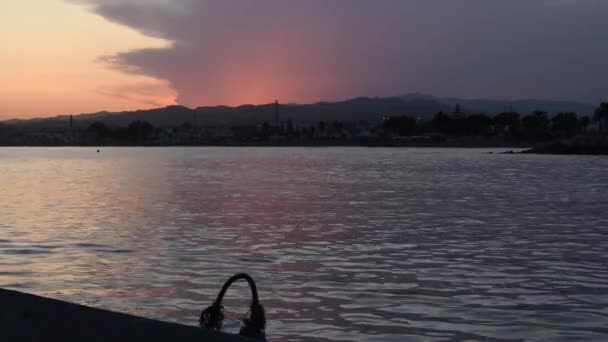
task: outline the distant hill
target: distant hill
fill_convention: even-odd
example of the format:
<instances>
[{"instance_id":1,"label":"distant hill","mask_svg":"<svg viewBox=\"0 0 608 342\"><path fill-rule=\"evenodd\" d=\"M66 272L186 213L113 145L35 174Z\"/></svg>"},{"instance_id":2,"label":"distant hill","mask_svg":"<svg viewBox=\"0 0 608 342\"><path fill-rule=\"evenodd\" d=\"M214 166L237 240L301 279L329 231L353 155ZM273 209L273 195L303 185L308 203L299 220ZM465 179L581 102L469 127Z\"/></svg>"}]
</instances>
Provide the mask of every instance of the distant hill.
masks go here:
<instances>
[{"instance_id":1,"label":"distant hill","mask_svg":"<svg viewBox=\"0 0 608 342\"><path fill-rule=\"evenodd\" d=\"M313 104L292 104L280 105L280 120L286 120L290 119L298 123L315 123L319 121L356 121L363 120L372 121L380 119L385 116L406 115L430 118L438 111L448 109L437 102L422 100L404 101L397 97L389 98L362 98L336 102L321 102ZM273 122L275 118L275 108L273 103L264 105L247 105L236 107L197 107L198 118L204 122L214 124L251 123L260 123L264 121Z\"/></svg>"},{"instance_id":2,"label":"distant hill","mask_svg":"<svg viewBox=\"0 0 608 342\"><path fill-rule=\"evenodd\" d=\"M425 94L415 93L400 96L403 101L416 101L423 100L440 103L453 109L456 105L460 105L462 111L468 113L484 113L492 115L511 110L518 112L523 115L530 113L536 110L546 111L550 114L555 114L561 112L574 112L580 115L591 115L594 111L596 106L586 103L563 101L541 100L534 99L512 100L472 99L462 99L449 97L443 98Z\"/></svg>"},{"instance_id":3,"label":"distant hill","mask_svg":"<svg viewBox=\"0 0 608 342\"><path fill-rule=\"evenodd\" d=\"M315 123L319 121L375 121L387 116L407 115L429 121L438 111L450 112L458 103L464 113L486 113L491 115L511 109L525 115L535 110L543 110L552 114L564 111L570 111L585 115L591 114L595 109L593 105L574 102L531 100L521 100L513 101L478 99L474 100L435 97L431 95L419 94L409 94L398 97L378 98L363 97L337 102L321 102L313 104L280 104L280 120L285 121L290 119L297 123ZM103 112L75 115L74 124L80 127L99 121L111 125L124 126L135 120L145 120L156 126L176 126L185 123L212 126L228 126L260 124L265 121L272 123L275 119L275 104L264 104L262 105L244 105L236 107L221 106L190 108L175 105L156 109L120 112ZM65 125L69 120L69 114L50 118L23 120L12 120L5 122L19 125L52 127Z\"/></svg>"},{"instance_id":4,"label":"distant hill","mask_svg":"<svg viewBox=\"0 0 608 342\"><path fill-rule=\"evenodd\" d=\"M226 126L260 124L266 121L270 123L275 122L275 104L264 104L262 105L244 105L236 107L221 106L203 107L192 109L182 106L170 106L148 110L117 112L104 112L74 115L74 124L78 126L88 125L97 121L112 125L124 126L135 120L145 120L156 126L173 126L189 123L212 126ZM404 101L396 96L391 98L359 98L337 102L322 102L314 104L281 104L279 108L279 118L282 122L290 119L296 123L316 123L320 121L357 121L361 120L374 121L386 116L407 115L420 117L422 119L430 119L436 112L449 109L448 107L432 101L422 100ZM69 120L69 114L51 118L24 120L11 120L10 123L25 124L32 126L43 125L48 126L65 125Z\"/></svg>"}]
</instances>

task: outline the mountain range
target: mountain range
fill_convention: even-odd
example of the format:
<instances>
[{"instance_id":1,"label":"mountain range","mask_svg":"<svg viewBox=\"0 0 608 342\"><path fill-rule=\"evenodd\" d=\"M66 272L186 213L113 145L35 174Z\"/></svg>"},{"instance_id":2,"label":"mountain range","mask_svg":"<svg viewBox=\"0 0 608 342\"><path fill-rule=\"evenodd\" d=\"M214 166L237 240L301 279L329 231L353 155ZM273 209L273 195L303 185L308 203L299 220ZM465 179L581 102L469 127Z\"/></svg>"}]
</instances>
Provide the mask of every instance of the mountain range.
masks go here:
<instances>
[{"instance_id":1,"label":"mountain range","mask_svg":"<svg viewBox=\"0 0 608 342\"><path fill-rule=\"evenodd\" d=\"M542 100L503 100L444 98L425 94L413 93L395 97L377 98L362 97L338 102L321 102L313 104L280 104L279 109L279 120L284 121L290 119L297 123L315 123L319 121L374 121L386 116L408 115L423 120L430 120L438 111L451 112L458 106L463 113L484 113L490 115L508 111L516 111L524 115L536 110L541 110L553 114L560 112L574 112L580 115L591 115L596 107L588 103ZM188 122L199 125L218 126L226 126L259 124L265 121L271 123L275 121L275 104L264 104L262 105L244 105L235 107L221 106L190 108L174 105L156 109L120 112L101 112L90 114L73 115L75 126L83 126L99 121L111 125L126 125L135 120L145 120L156 126L173 126ZM6 123L40 125L64 125L70 115L62 115L57 117L26 120L11 120Z\"/></svg>"},{"instance_id":2,"label":"mountain range","mask_svg":"<svg viewBox=\"0 0 608 342\"><path fill-rule=\"evenodd\" d=\"M453 108L458 104L464 113L484 113L494 115L502 112L513 111L525 115L537 110L541 110L553 114L561 112L573 112L582 115L591 115L597 106L587 103L568 101L542 100L534 99L506 100L484 99L465 99L450 97L437 97L430 95L415 93L399 96L403 101L416 101L425 100L439 103Z\"/></svg>"}]
</instances>

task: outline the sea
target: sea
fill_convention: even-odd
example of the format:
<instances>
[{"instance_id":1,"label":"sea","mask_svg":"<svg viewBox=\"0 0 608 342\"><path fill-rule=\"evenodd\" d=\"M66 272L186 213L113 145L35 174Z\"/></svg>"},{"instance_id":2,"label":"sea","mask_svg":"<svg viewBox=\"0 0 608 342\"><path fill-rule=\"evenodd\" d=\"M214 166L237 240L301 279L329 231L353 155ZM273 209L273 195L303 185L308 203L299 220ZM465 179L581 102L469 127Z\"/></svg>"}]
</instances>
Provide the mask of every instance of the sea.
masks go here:
<instances>
[{"instance_id":1,"label":"sea","mask_svg":"<svg viewBox=\"0 0 608 342\"><path fill-rule=\"evenodd\" d=\"M267 338L275 341L608 341L608 157L496 154L506 149L367 148L247 148L243 147L143 148L0 148L0 287L162 320L197 326L200 311L212 303L224 282L235 273L246 272L255 279L268 319ZM250 296L246 283L235 284L225 297L226 332L238 332L239 320L247 313Z\"/></svg>"}]
</instances>

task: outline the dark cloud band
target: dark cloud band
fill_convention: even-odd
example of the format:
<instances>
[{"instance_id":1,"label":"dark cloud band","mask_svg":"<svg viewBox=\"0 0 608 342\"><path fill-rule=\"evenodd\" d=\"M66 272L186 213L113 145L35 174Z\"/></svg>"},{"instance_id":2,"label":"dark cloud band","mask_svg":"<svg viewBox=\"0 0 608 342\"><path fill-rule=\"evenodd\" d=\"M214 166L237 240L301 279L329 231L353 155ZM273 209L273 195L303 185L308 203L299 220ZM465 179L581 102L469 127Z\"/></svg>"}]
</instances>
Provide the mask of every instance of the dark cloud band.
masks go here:
<instances>
[{"instance_id":1,"label":"dark cloud band","mask_svg":"<svg viewBox=\"0 0 608 342\"><path fill-rule=\"evenodd\" d=\"M608 87L607 69L608 45L603 43L608 24L603 0L584 0L578 3L560 0L500 1L474 0L450 1L428 0L315 0L297 1L267 0L76 0L107 19L130 27L151 36L165 38L173 43L169 48L128 51L108 59L111 65L124 71L138 73L167 80L178 93L178 102L188 105L253 102L269 102L276 98L288 101L317 101L363 95L393 95L401 92L418 91L466 97L546 97L596 101Z\"/></svg>"}]
</instances>

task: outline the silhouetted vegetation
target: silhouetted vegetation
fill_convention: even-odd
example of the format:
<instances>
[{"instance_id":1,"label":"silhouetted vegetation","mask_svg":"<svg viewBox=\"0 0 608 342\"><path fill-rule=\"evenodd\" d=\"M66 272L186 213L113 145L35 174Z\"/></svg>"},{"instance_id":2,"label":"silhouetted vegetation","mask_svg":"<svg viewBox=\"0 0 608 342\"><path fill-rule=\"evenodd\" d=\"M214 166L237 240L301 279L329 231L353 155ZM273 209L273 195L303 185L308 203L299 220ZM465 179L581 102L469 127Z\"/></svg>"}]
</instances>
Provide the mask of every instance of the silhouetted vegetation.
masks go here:
<instances>
[{"instance_id":1,"label":"silhouetted vegetation","mask_svg":"<svg viewBox=\"0 0 608 342\"><path fill-rule=\"evenodd\" d=\"M543 139L548 137L549 130L550 126L550 121L548 116L546 112L542 111L536 111L529 115L525 116L522 120L522 127L525 135L530 138L538 138Z\"/></svg>"},{"instance_id":2,"label":"silhouetted vegetation","mask_svg":"<svg viewBox=\"0 0 608 342\"><path fill-rule=\"evenodd\" d=\"M588 128L591 124L592 122L590 117L586 116L579 118L579 127L580 131L584 134L587 134L588 130Z\"/></svg>"},{"instance_id":3,"label":"silhouetted vegetation","mask_svg":"<svg viewBox=\"0 0 608 342\"><path fill-rule=\"evenodd\" d=\"M318 145L332 144L373 145L437 145L458 146L527 145L608 133L608 103L602 103L591 116L579 116L573 112L562 112L552 116L541 110L523 115L515 111L508 111L492 116L482 113L467 113L466 109L456 105L454 111L438 111L430 121L419 115L392 115L390 110L376 120L322 120L308 123L285 117L280 120L269 114L269 119L258 123L203 125L189 121L173 126L155 126L146 120L134 120L120 124L112 124L102 120L92 121L83 126L76 119L74 125L68 125L68 121L55 120L46 122L0 123L0 144L9 145L193 145L239 144ZM179 113L180 108L170 108L174 112Z\"/></svg>"},{"instance_id":4,"label":"silhouetted vegetation","mask_svg":"<svg viewBox=\"0 0 608 342\"><path fill-rule=\"evenodd\" d=\"M516 136L520 135L521 125L521 121L520 114L516 112L504 112L499 114L494 117L493 122L495 133L499 135Z\"/></svg>"},{"instance_id":5,"label":"silhouetted vegetation","mask_svg":"<svg viewBox=\"0 0 608 342\"><path fill-rule=\"evenodd\" d=\"M153 126L149 123L144 121L135 121L130 123L127 129L127 134L126 136L128 140L132 142L141 143L147 141L154 136L155 130ZM185 127L188 129L188 126Z\"/></svg>"},{"instance_id":6,"label":"silhouetted vegetation","mask_svg":"<svg viewBox=\"0 0 608 342\"><path fill-rule=\"evenodd\" d=\"M92 133L95 134L95 139L98 143L102 141L106 138L110 136L110 130L107 126L107 125L101 122L96 122L92 124L91 124L87 130L87 131Z\"/></svg>"},{"instance_id":7,"label":"silhouetted vegetation","mask_svg":"<svg viewBox=\"0 0 608 342\"><path fill-rule=\"evenodd\" d=\"M415 133L416 125L416 119L406 116L400 116L398 117L391 117L384 120L382 124L382 128L388 133L394 134L400 136L409 136Z\"/></svg>"},{"instance_id":8,"label":"silhouetted vegetation","mask_svg":"<svg viewBox=\"0 0 608 342\"><path fill-rule=\"evenodd\" d=\"M598 123L599 131L602 133L608 133L608 103L601 103L600 107L596 109L596 110L593 117L593 121Z\"/></svg>"},{"instance_id":9,"label":"silhouetted vegetation","mask_svg":"<svg viewBox=\"0 0 608 342\"><path fill-rule=\"evenodd\" d=\"M86 130L86 132L94 135L88 139L92 139L97 143L102 144L107 141L124 144L126 143L135 144L141 144L155 138L158 132L150 123L140 120L131 122L127 127L110 127L102 122L93 122ZM189 125L182 126L181 129L188 129Z\"/></svg>"},{"instance_id":10,"label":"silhouetted vegetation","mask_svg":"<svg viewBox=\"0 0 608 342\"><path fill-rule=\"evenodd\" d=\"M473 114L475 115L467 116L465 124L466 130L466 134L472 136L484 136L491 135L493 132L492 119L484 114Z\"/></svg>"},{"instance_id":11,"label":"silhouetted vegetation","mask_svg":"<svg viewBox=\"0 0 608 342\"><path fill-rule=\"evenodd\" d=\"M579 127L578 124L578 118L576 114L571 112L561 113L552 118L552 128L555 134L566 137L570 137L574 135L577 131Z\"/></svg>"}]
</instances>

